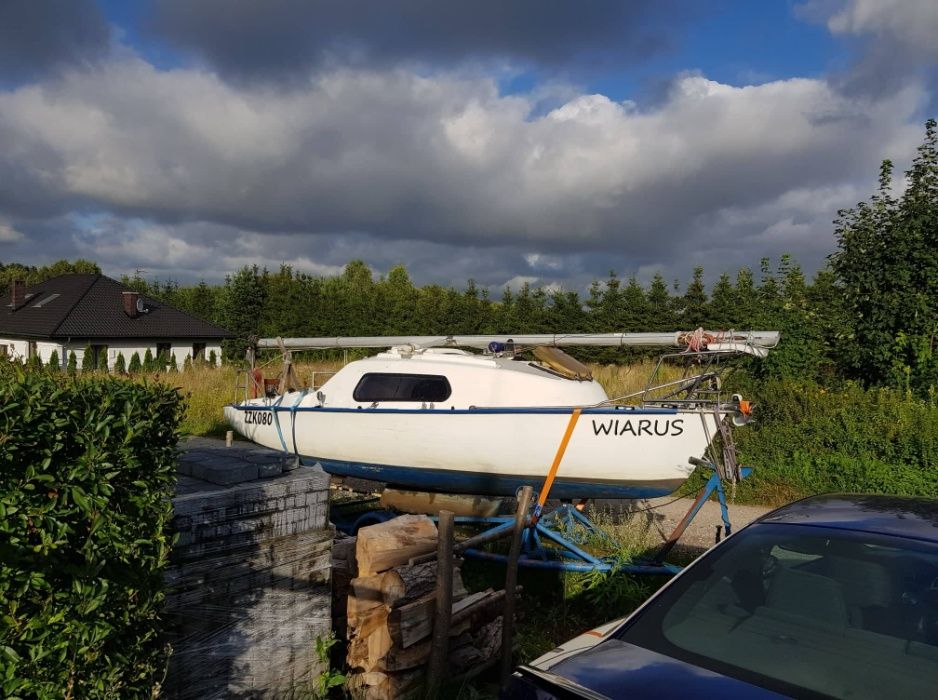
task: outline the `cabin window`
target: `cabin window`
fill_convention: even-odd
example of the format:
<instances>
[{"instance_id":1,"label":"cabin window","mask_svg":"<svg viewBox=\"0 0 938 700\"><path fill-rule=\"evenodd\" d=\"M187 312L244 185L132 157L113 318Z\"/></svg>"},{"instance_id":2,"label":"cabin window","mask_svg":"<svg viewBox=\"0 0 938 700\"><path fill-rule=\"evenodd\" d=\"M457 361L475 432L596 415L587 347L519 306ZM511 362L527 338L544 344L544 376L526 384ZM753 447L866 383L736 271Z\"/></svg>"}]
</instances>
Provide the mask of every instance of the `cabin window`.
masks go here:
<instances>
[{"instance_id":1,"label":"cabin window","mask_svg":"<svg viewBox=\"0 0 938 700\"><path fill-rule=\"evenodd\" d=\"M192 350L192 358L195 362L195 360L204 360L205 358L206 343L193 343Z\"/></svg>"},{"instance_id":2,"label":"cabin window","mask_svg":"<svg viewBox=\"0 0 938 700\"><path fill-rule=\"evenodd\" d=\"M37 343L34 341L28 341L27 350L27 358L31 360L37 357L38 352L37 347Z\"/></svg>"},{"instance_id":3,"label":"cabin window","mask_svg":"<svg viewBox=\"0 0 938 700\"><path fill-rule=\"evenodd\" d=\"M167 361L170 357L171 347L171 343L156 343L156 353L157 357L163 356Z\"/></svg>"},{"instance_id":4,"label":"cabin window","mask_svg":"<svg viewBox=\"0 0 938 700\"><path fill-rule=\"evenodd\" d=\"M443 402L451 396L451 388L446 376L434 375L379 373L367 373L360 379L353 393L354 400L360 402L401 401L424 402Z\"/></svg>"}]
</instances>

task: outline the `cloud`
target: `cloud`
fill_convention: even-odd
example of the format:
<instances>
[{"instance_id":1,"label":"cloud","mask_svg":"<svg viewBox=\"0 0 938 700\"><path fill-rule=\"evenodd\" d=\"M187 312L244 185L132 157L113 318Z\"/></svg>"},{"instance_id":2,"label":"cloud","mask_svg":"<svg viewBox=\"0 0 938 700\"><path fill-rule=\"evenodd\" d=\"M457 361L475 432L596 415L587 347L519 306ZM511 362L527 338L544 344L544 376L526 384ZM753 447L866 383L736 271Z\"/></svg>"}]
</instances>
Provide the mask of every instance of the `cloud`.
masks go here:
<instances>
[{"instance_id":1,"label":"cloud","mask_svg":"<svg viewBox=\"0 0 938 700\"><path fill-rule=\"evenodd\" d=\"M645 109L595 94L568 95L552 112L535 113L538 96L500 94L495 80L445 73L428 76L400 68L387 70L335 68L291 89L228 83L201 68L160 70L138 58L124 56L0 94L0 214L11 220L50 220L82 211L111 218L109 227L85 223L69 236L79 253L132 269L157 263L167 275L221 274L251 259L272 267L296 259L310 270L337 268L353 257L363 257L381 271L405 262L418 279L459 283L472 276L491 285L525 275L549 281L576 280L614 268L622 274L658 266L683 272L698 262L723 270L731 260L749 264L762 255L789 250L810 266L831 248L830 223L837 209L863 198L881 158L911 154L921 137L920 127L911 123L924 93L913 84L887 99L842 94L822 80L794 79L736 88L695 75L679 76L659 105Z\"/></svg>"},{"instance_id":2,"label":"cloud","mask_svg":"<svg viewBox=\"0 0 938 700\"><path fill-rule=\"evenodd\" d=\"M439 2L434 0L400 0L396 2L372 2L368 0L243 0L233 3L226 0L155 0L147 24L150 32L164 41L197 54L228 79L305 80L312 69L343 64L388 66L405 62L420 62L439 67L467 61L497 62L506 60L568 68L574 63L625 65L664 49L693 14L692 5L684 0L622 2L618 0L591 0L588 11L575 0L544 2L540 0L480 0L470 3Z\"/></svg>"},{"instance_id":3,"label":"cloud","mask_svg":"<svg viewBox=\"0 0 938 700\"><path fill-rule=\"evenodd\" d=\"M893 94L911 83L926 81L938 86L938 73L935 69L938 64L938 3L931 0L812 0L797 8L797 12L809 20L824 24L833 35L851 39L856 43L857 55L847 70L832 76L832 82L848 94L867 94L877 96Z\"/></svg>"},{"instance_id":4,"label":"cloud","mask_svg":"<svg viewBox=\"0 0 938 700\"><path fill-rule=\"evenodd\" d=\"M18 231L10 225L0 220L0 244L5 243L12 243L22 241L24 238L23 234Z\"/></svg>"},{"instance_id":5,"label":"cloud","mask_svg":"<svg viewBox=\"0 0 938 700\"><path fill-rule=\"evenodd\" d=\"M8 0L0 4L0 84L32 79L54 69L92 62L102 57L109 49L110 29L95 0Z\"/></svg>"}]
</instances>

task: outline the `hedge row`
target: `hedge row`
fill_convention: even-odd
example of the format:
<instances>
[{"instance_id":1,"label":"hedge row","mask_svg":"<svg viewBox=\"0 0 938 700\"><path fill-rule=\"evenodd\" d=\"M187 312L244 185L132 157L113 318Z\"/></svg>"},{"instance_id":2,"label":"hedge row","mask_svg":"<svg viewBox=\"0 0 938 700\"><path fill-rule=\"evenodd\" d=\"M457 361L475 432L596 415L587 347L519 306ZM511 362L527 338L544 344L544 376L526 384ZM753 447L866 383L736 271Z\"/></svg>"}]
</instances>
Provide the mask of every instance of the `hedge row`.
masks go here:
<instances>
[{"instance_id":1,"label":"hedge row","mask_svg":"<svg viewBox=\"0 0 938 700\"><path fill-rule=\"evenodd\" d=\"M168 530L182 399L175 390L158 384L141 384L110 378L77 378L27 371L15 364L0 364L0 690L3 697L76 698L133 698L153 695L166 664L159 637L160 611L164 596L162 572L167 563L171 539Z\"/></svg>"}]
</instances>

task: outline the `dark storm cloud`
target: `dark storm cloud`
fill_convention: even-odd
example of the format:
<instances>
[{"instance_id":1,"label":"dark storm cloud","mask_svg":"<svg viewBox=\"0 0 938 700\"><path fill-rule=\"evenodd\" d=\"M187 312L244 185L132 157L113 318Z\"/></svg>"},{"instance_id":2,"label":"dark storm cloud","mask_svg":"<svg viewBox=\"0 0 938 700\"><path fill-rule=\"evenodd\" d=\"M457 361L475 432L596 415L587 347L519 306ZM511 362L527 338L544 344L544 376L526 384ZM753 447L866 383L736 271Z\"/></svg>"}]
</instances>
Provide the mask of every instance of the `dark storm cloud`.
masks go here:
<instances>
[{"instance_id":1,"label":"dark storm cloud","mask_svg":"<svg viewBox=\"0 0 938 700\"><path fill-rule=\"evenodd\" d=\"M3 0L0 4L0 84L32 79L51 69L88 62L100 57L109 46L109 27L100 9L94 0Z\"/></svg>"},{"instance_id":2,"label":"dark storm cloud","mask_svg":"<svg viewBox=\"0 0 938 700\"><path fill-rule=\"evenodd\" d=\"M925 82L933 89L938 82L938 43L934 40L938 29L938 4L932 0L811 0L795 8L796 14L808 21L826 25L833 35L845 38L854 55L847 67L830 75L830 82L846 95L881 98L894 94L911 83Z\"/></svg>"},{"instance_id":3,"label":"dark storm cloud","mask_svg":"<svg viewBox=\"0 0 938 700\"><path fill-rule=\"evenodd\" d=\"M615 61L621 65L664 49L691 13L687 0L660 0L654 1L592 0L587 4L573 0L477 0L473 2L443 2L439 0L401 0L397 2L374 2L370 0L243 0L235 3L228 0L153 0L148 29L170 43L200 55L225 76L283 79L305 74L311 66L334 61L385 65L410 61L449 65L466 59L512 59L531 64L569 67L576 64Z\"/></svg>"}]
</instances>

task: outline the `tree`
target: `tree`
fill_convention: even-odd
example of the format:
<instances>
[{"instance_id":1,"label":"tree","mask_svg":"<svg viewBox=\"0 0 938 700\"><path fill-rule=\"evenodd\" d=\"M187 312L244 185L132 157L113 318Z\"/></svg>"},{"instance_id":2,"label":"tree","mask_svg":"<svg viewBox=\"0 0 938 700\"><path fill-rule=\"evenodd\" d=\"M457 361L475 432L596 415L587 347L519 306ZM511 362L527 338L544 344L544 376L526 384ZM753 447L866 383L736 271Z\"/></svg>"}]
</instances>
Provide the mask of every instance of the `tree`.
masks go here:
<instances>
[{"instance_id":1,"label":"tree","mask_svg":"<svg viewBox=\"0 0 938 700\"><path fill-rule=\"evenodd\" d=\"M59 355L57 350L53 350L50 356L48 365L50 369L57 371L61 370L61 363Z\"/></svg>"},{"instance_id":2,"label":"tree","mask_svg":"<svg viewBox=\"0 0 938 700\"><path fill-rule=\"evenodd\" d=\"M125 359L123 353L118 352L115 360L114 368L114 372L118 374L126 374L126 364Z\"/></svg>"},{"instance_id":3,"label":"tree","mask_svg":"<svg viewBox=\"0 0 938 700\"><path fill-rule=\"evenodd\" d=\"M73 375L77 373L78 366L76 353L73 350L69 352L67 365L66 370L68 374Z\"/></svg>"},{"instance_id":4,"label":"tree","mask_svg":"<svg viewBox=\"0 0 938 700\"><path fill-rule=\"evenodd\" d=\"M213 348L209 353L209 365L213 368L217 366L217 356L216 352ZM168 361L167 359L167 364L172 364Z\"/></svg>"},{"instance_id":5,"label":"tree","mask_svg":"<svg viewBox=\"0 0 938 700\"><path fill-rule=\"evenodd\" d=\"M96 369L101 371L108 372L107 353L105 349L101 348L98 352Z\"/></svg>"},{"instance_id":6,"label":"tree","mask_svg":"<svg viewBox=\"0 0 938 700\"><path fill-rule=\"evenodd\" d=\"M891 195L892 163L887 160L881 164L878 190L869 201L839 212L835 233L839 249L831 258L831 267L843 291L846 316L850 319L849 350L845 359L853 375L870 384L899 383L923 395L938 382L938 365L933 354L938 328L938 129L934 118L925 124L925 137L906 176L907 188L899 200Z\"/></svg>"},{"instance_id":7,"label":"tree","mask_svg":"<svg viewBox=\"0 0 938 700\"><path fill-rule=\"evenodd\" d=\"M93 351L90 345L87 345L84 350L81 365L81 369L83 372L95 370L95 360Z\"/></svg>"},{"instance_id":8,"label":"tree","mask_svg":"<svg viewBox=\"0 0 938 700\"><path fill-rule=\"evenodd\" d=\"M223 353L226 358L238 361L243 360L245 349L259 336L267 296L263 285L258 266L244 267L226 280L221 300L221 315L223 325L234 334L236 338L223 340Z\"/></svg>"},{"instance_id":9,"label":"tree","mask_svg":"<svg viewBox=\"0 0 938 700\"><path fill-rule=\"evenodd\" d=\"M128 372L131 374L136 374L140 372L142 368L140 357L139 353L135 351L132 355L128 367Z\"/></svg>"},{"instance_id":10,"label":"tree","mask_svg":"<svg viewBox=\"0 0 938 700\"><path fill-rule=\"evenodd\" d=\"M709 310L707 296L703 278L703 267L697 265L693 271L693 278L686 290L681 300L681 325L686 328L698 328L706 322Z\"/></svg>"},{"instance_id":11,"label":"tree","mask_svg":"<svg viewBox=\"0 0 938 700\"><path fill-rule=\"evenodd\" d=\"M148 373L157 371L157 367L155 362L153 354L150 348L148 347L145 352L143 360L143 371Z\"/></svg>"}]
</instances>

